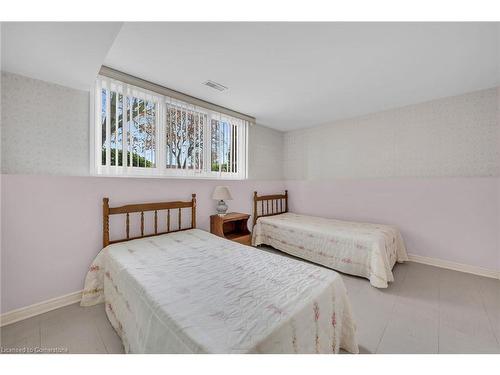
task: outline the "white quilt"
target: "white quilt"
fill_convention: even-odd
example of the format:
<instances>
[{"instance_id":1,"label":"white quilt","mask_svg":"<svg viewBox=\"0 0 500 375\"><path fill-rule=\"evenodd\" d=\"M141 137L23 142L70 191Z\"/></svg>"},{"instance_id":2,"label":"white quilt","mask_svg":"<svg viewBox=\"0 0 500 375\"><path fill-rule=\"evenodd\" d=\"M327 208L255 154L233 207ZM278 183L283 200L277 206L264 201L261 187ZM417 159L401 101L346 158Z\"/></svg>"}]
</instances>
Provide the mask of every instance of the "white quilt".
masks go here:
<instances>
[{"instance_id":1,"label":"white quilt","mask_svg":"<svg viewBox=\"0 0 500 375\"><path fill-rule=\"evenodd\" d=\"M352 222L288 213L278 215L259 218L253 230L252 245L265 244L295 256L345 273L364 277L370 280L371 285L380 288L386 288L389 282L395 281L391 270L395 263L408 260L405 246L400 232L393 226Z\"/></svg>"},{"instance_id":2,"label":"white quilt","mask_svg":"<svg viewBox=\"0 0 500 375\"><path fill-rule=\"evenodd\" d=\"M92 264L86 278L82 306L105 302L108 317L122 339L126 352L141 353L337 353L340 348L353 353L358 351L350 305L341 276L334 271L229 241L200 230L195 229L186 231L125 242L108 246L100 252Z\"/></svg>"}]
</instances>

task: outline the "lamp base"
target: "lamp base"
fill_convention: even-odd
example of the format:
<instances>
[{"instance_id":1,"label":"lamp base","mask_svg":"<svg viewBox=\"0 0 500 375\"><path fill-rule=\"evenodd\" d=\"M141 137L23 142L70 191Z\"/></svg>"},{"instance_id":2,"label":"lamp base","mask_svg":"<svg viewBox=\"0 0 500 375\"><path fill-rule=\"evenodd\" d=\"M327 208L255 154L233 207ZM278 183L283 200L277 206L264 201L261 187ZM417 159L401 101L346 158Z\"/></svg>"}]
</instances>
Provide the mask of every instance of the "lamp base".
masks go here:
<instances>
[{"instance_id":1,"label":"lamp base","mask_svg":"<svg viewBox=\"0 0 500 375\"><path fill-rule=\"evenodd\" d=\"M223 201L225 200L219 200L217 207L217 214L222 217L223 216L225 216L228 208L227 204Z\"/></svg>"}]
</instances>

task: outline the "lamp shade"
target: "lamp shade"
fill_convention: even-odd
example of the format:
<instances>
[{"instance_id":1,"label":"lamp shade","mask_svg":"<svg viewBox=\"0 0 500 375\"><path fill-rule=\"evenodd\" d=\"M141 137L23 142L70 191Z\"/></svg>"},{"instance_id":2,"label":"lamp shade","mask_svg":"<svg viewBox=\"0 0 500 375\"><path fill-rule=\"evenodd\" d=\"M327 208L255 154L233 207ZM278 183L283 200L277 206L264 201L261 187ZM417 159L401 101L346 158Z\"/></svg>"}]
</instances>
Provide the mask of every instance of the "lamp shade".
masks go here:
<instances>
[{"instance_id":1,"label":"lamp shade","mask_svg":"<svg viewBox=\"0 0 500 375\"><path fill-rule=\"evenodd\" d=\"M212 197L212 199L217 200L232 200L232 197L230 192L227 186L217 186L214 191Z\"/></svg>"}]
</instances>

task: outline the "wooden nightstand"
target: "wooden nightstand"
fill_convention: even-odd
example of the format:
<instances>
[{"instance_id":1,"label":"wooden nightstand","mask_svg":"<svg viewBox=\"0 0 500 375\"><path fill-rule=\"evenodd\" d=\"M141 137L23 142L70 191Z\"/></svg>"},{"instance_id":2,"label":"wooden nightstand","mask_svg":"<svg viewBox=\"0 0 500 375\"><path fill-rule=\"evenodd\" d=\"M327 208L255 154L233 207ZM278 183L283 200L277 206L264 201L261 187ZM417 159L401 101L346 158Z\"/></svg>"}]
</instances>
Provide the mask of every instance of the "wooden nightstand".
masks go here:
<instances>
[{"instance_id":1,"label":"wooden nightstand","mask_svg":"<svg viewBox=\"0 0 500 375\"><path fill-rule=\"evenodd\" d=\"M250 216L251 215L240 213L229 213L222 217L215 215L210 215L210 228L212 234L246 245L251 245L251 234L247 226L247 222Z\"/></svg>"}]
</instances>

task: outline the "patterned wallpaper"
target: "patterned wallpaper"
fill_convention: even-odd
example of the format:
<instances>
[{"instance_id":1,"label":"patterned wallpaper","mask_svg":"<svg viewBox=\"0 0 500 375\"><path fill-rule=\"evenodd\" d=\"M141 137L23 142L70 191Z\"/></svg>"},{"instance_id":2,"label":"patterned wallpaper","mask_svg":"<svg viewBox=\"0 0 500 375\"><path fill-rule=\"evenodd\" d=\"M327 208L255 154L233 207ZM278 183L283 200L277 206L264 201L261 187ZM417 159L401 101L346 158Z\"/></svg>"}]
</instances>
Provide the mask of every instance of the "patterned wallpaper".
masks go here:
<instances>
[{"instance_id":1,"label":"patterned wallpaper","mask_svg":"<svg viewBox=\"0 0 500 375\"><path fill-rule=\"evenodd\" d=\"M284 133L258 125L249 129L249 178L254 179L301 179L322 180L336 178L467 176L500 176L500 127L498 118L500 101L500 87L391 110L311 128ZM15 174L89 175L89 93L8 73L2 73L2 173Z\"/></svg>"},{"instance_id":2,"label":"patterned wallpaper","mask_svg":"<svg viewBox=\"0 0 500 375\"><path fill-rule=\"evenodd\" d=\"M46 174L89 175L89 93L13 74L2 72L2 173L14 174Z\"/></svg>"},{"instance_id":3,"label":"patterned wallpaper","mask_svg":"<svg viewBox=\"0 0 500 375\"><path fill-rule=\"evenodd\" d=\"M2 72L2 173L17 174L79 175L84 176L89 175L89 93L9 73ZM263 126L255 125L249 128L249 178L255 180L282 180L283 165L282 161L283 149L283 133Z\"/></svg>"},{"instance_id":4,"label":"patterned wallpaper","mask_svg":"<svg viewBox=\"0 0 500 375\"><path fill-rule=\"evenodd\" d=\"M500 176L500 166L499 146L498 95L500 88L485 90L432 101L302 130L285 133L284 140L284 175L286 179L322 180L337 178L369 178L414 176L418 177L475 176Z\"/></svg>"},{"instance_id":5,"label":"patterned wallpaper","mask_svg":"<svg viewBox=\"0 0 500 375\"><path fill-rule=\"evenodd\" d=\"M248 166L249 172L248 174L250 179L258 179L283 180L283 133L273 129L258 125L250 126L249 133L249 145Z\"/></svg>"}]
</instances>

